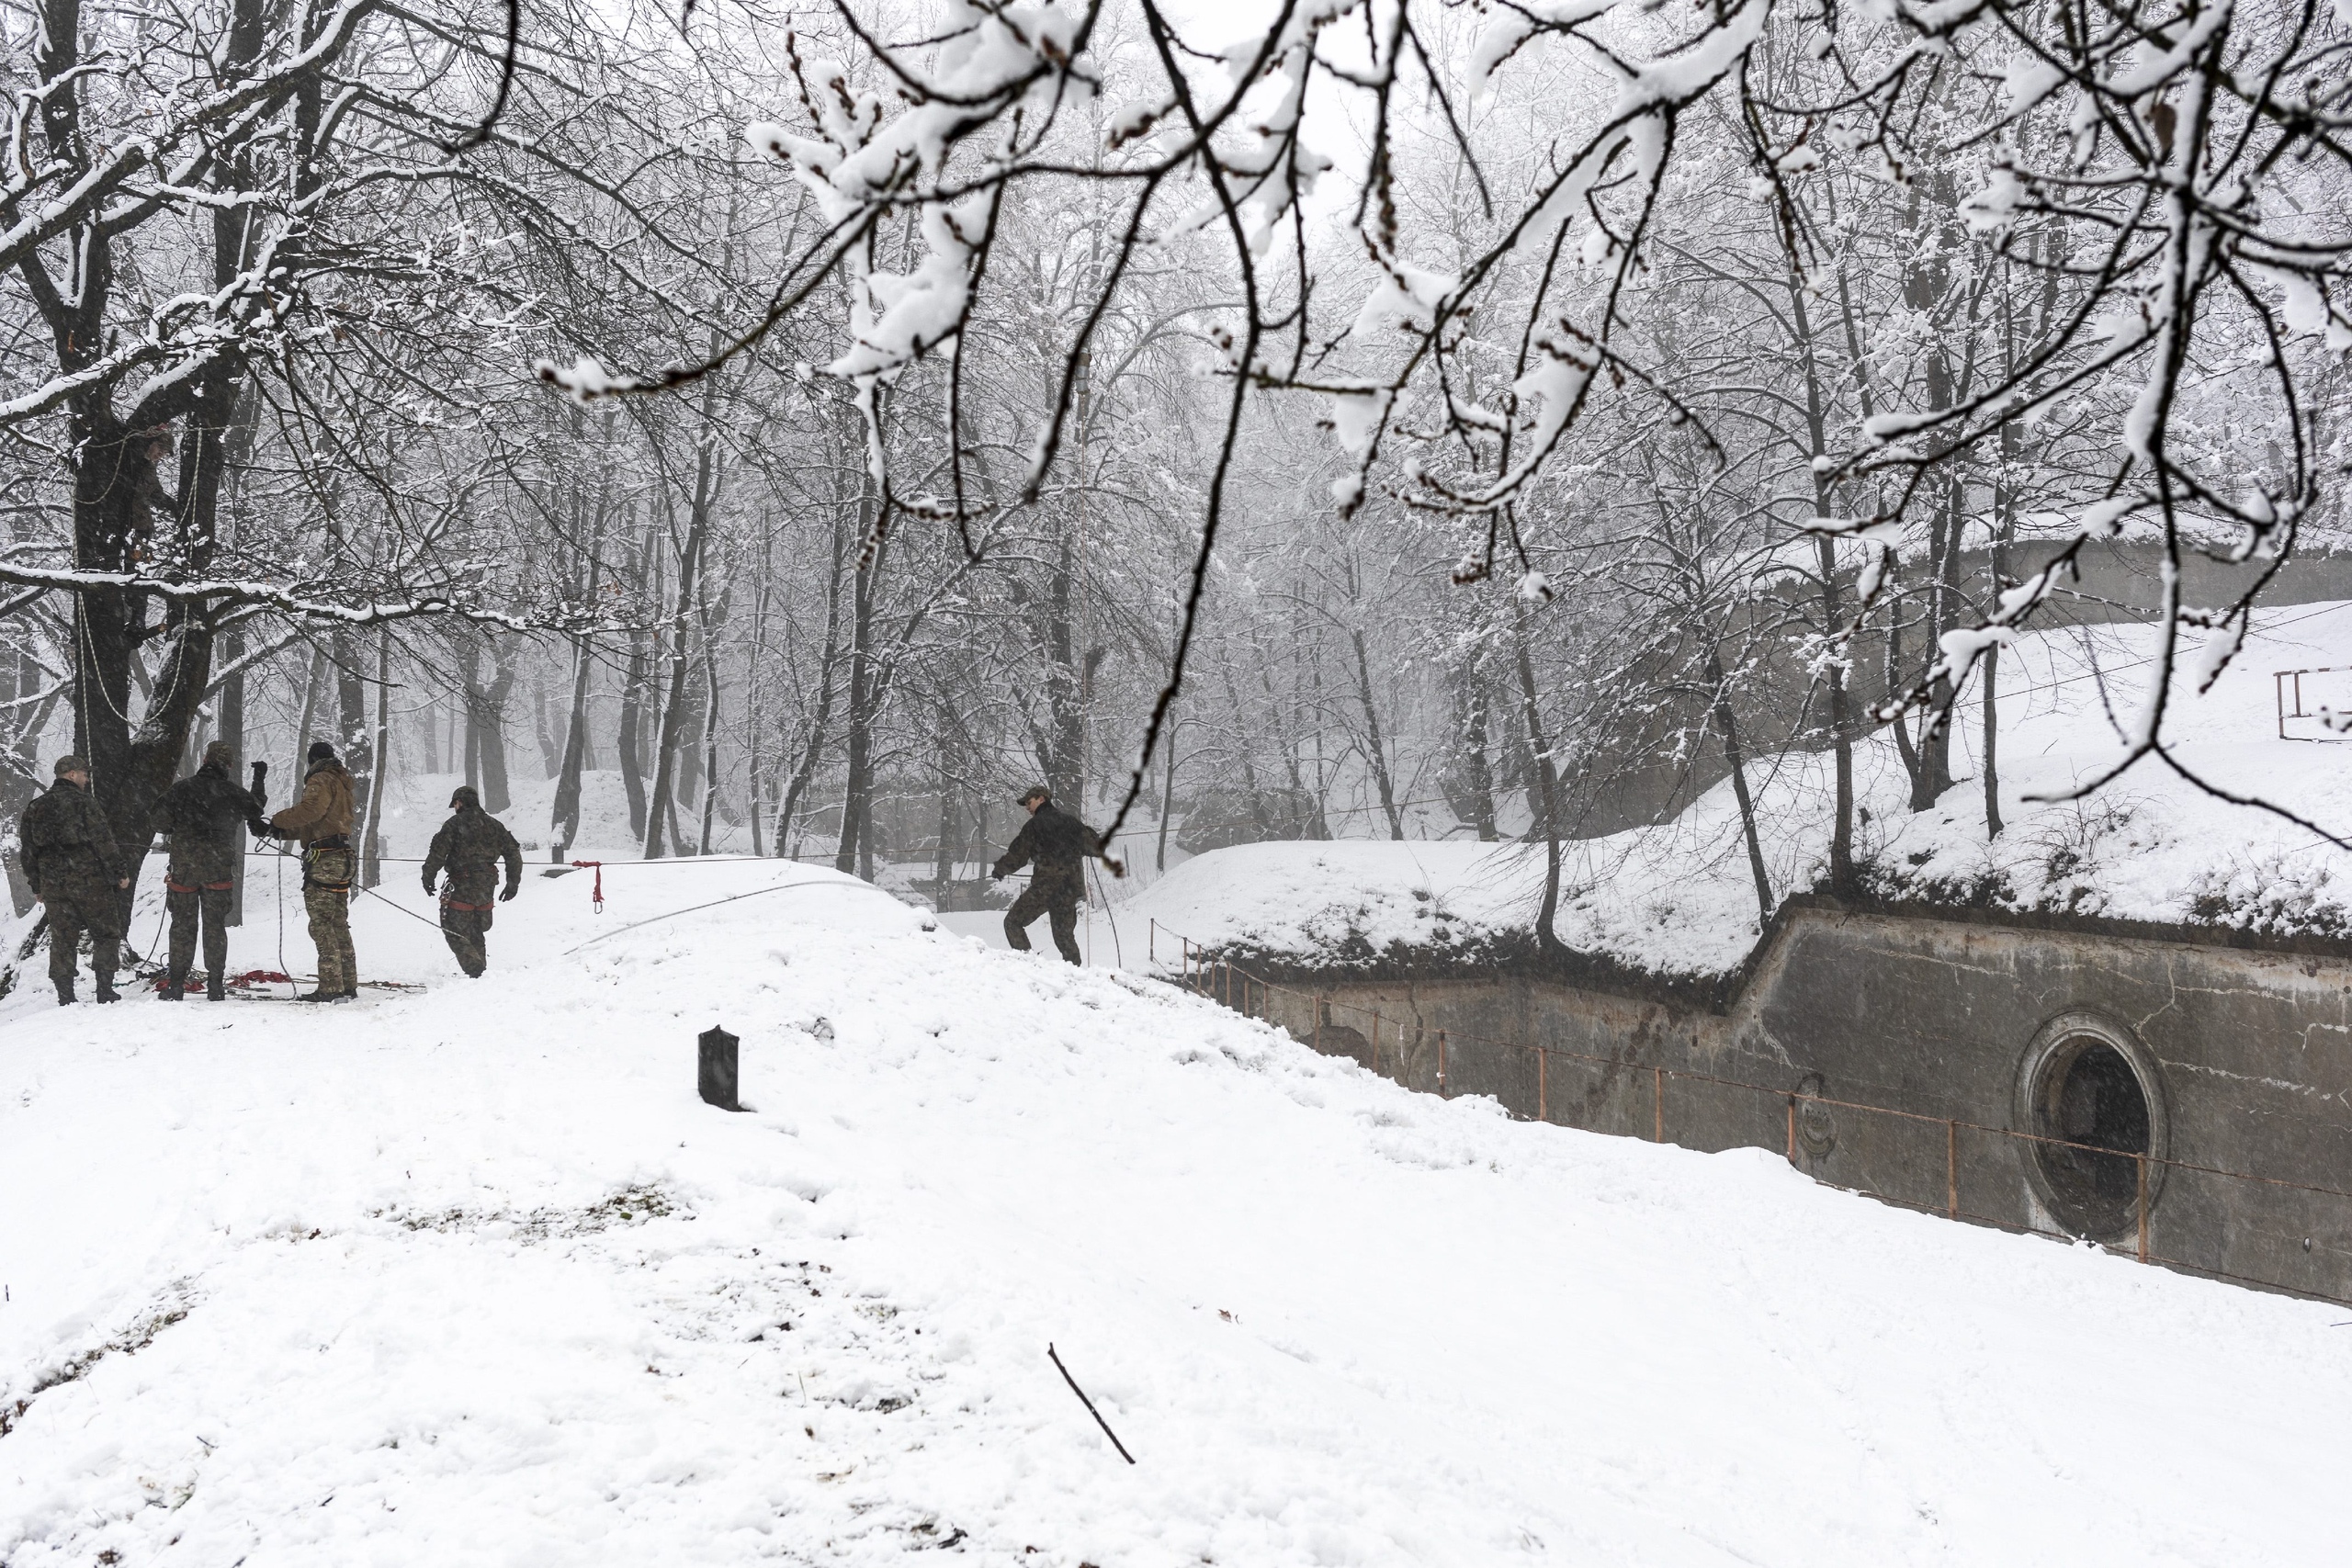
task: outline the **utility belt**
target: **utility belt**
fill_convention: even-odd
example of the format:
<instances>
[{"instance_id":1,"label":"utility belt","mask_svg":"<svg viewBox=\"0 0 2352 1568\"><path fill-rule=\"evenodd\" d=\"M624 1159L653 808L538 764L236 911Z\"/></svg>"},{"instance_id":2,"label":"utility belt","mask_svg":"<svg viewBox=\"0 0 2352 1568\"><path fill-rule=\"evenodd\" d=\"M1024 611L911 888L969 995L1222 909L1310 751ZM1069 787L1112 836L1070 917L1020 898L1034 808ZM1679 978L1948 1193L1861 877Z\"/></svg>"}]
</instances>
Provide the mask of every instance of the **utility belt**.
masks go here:
<instances>
[{"instance_id":1,"label":"utility belt","mask_svg":"<svg viewBox=\"0 0 2352 1568\"><path fill-rule=\"evenodd\" d=\"M167 873L164 884L167 893L192 893L201 891L224 891L233 889L233 881L221 881L198 884L180 882L171 879Z\"/></svg>"},{"instance_id":2,"label":"utility belt","mask_svg":"<svg viewBox=\"0 0 2352 1568\"><path fill-rule=\"evenodd\" d=\"M303 888L348 893L356 879L349 840L347 835L334 835L315 840L306 846L303 854Z\"/></svg>"},{"instance_id":3,"label":"utility belt","mask_svg":"<svg viewBox=\"0 0 2352 1568\"><path fill-rule=\"evenodd\" d=\"M494 902L474 903L464 901L445 894L442 902L444 908L467 912L489 912L494 910Z\"/></svg>"}]
</instances>

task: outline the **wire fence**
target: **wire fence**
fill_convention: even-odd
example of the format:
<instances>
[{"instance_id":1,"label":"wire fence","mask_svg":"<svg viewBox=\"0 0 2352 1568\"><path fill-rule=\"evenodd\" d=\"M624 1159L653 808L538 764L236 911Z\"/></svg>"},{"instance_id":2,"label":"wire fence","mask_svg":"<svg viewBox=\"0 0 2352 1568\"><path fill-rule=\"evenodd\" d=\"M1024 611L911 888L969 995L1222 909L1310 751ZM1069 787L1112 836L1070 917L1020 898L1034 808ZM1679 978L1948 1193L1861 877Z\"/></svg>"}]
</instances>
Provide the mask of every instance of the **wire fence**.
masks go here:
<instances>
[{"instance_id":1,"label":"wire fence","mask_svg":"<svg viewBox=\"0 0 2352 1568\"><path fill-rule=\"evenodd\" d=\"M1448 1097L1459 1091L1491 1095L1514 1117L1714 1152L1736 1147L1770 1148L1818 1182L1907 1209L2019 1234L2083 1241L2186 1273L2352 1306L2352 1190L2227 1168L2133 1148L1838 1098L1807 1086L1819 1076L1804 1071L1794 1085L1760 1083L1693 1069L1443 1028L1265 978L1152 921L1148 950L1154 971L1223 1006L1286 1029L1322 1054L1346 1056L1405 1087ZM1159 970L1159 945L1177 943L1175 972Z\"/></svg>"}]
</instances>

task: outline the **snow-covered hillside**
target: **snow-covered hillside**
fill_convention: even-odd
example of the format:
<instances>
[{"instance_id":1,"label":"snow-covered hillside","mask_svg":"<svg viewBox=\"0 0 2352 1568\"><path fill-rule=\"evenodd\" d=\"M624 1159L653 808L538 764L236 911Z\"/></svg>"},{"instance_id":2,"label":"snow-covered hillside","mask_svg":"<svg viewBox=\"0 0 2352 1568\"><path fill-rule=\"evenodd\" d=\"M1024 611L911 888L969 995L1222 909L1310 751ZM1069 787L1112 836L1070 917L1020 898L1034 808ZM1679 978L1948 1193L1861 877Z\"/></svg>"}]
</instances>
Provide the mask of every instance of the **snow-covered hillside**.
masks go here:
<instances>
[{"instance_id":1,"label":"snow-covered hillside","mask_svg":"<svg viewBox=\"0 0 2352 1568\"><path fill-rule=\"evenodd\" d=\"M428 986L330 1010L266 1001L55 1010L23 993L0 1005L0 1562L53 1565L864 1563L929 1547L1005 1565L1471 1564L2318 1563L2338 1558L2352 1350L2336 1310L2183 1278L2098 1253L1920 1218L1815 1186L1760 1152L1713 1156L1506 1121L1488 1104L1419 1098L1148 980L990 952L861 885L806 868L736 864L616 869L595 917L583 875L538 879L500 913L488 979L458 980L431 930L374 901L356 911L363 972ZM693 1036L718 1022L743 1037L746 1114L695 1100ZM1052 1343L1140 1462L1122 1464L1046 1357ZM785 881L799 886L627 931L622 922ZM275 940L266 909L241 957Z\"/></svg>"},{"instance_id":2,"label":"snow-covered hillside","mask_svg":"<svg viewBox=\"0 0 2352 1568\"><path fill-rule=\"evenodd\" d=\"M1857 751L1858 854L1881 894L2168 922L2200 921L2352 937L2352 855L2280 816L2219 799L2151 759L2083 801L2043 800L2095 777L2120 754L2120 732L2144 701L2153 637L2146 626L2105 625L2024 636L2003 658L1998 752L2004 832L1988 838L1983 799L1978 697L1965 694L1956 724L1953 771L1963 779L1928 813L1909 810L1907 775L1884 732ZM1206 945L1317 957L1405 944L1456 948L1522 935L1531 929L1544 874L1542 850L1440 841L1247 845L1190 861L1128 905L1129 924L1153 921ZM1566 845L1558 932L1568 945L1663 975L1715 976L1737 967L1762 927L1733 791L1726 780L1670 823ZM2230 670L2202 696L2185 669L2173 681L2172 756L2220 789L2279 804L2340 835L2352 835L2352 742L2312 717L2279 728L2276 671L2331 668L2304 679L2303 709L2352 712L2352 604L2338 603L2267 610ZM1830 825L1830 761L1825 754L1795 752L1753 759L1750 774L1774 897L1810 890L1824 872Z\"/></svg>"}]
</instances>

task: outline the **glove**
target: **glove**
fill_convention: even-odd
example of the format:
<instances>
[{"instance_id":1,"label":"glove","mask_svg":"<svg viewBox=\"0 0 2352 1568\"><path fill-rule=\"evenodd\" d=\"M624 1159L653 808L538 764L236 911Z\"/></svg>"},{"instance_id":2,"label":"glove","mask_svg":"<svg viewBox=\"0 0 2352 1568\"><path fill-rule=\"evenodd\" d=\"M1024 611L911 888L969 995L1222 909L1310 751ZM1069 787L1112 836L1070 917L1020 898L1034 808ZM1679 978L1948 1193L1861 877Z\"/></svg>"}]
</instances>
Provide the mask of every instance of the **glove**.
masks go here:
<instances>
[{"instance_id":1,"label":"glove","mask_svg":"<svg viewBox=\"0 0 2352 1568\"><path fill-rule=\"evenodd\" d=\"M508 883L499 896L499 901L503 902L512 900L516 897L519 890L519 885L513 883Z\"/></svg>"},{"instance_id":2,"label":"glove","mask_svg":"<svg viewBox=\"0 0 2352 1568\"><path fill-rule=\"evenodd\" d=\"M426 874L422 879L424 890L428 896L432 895L436 891L435 879L432 874Z\"/></svg>"}]
</instances>

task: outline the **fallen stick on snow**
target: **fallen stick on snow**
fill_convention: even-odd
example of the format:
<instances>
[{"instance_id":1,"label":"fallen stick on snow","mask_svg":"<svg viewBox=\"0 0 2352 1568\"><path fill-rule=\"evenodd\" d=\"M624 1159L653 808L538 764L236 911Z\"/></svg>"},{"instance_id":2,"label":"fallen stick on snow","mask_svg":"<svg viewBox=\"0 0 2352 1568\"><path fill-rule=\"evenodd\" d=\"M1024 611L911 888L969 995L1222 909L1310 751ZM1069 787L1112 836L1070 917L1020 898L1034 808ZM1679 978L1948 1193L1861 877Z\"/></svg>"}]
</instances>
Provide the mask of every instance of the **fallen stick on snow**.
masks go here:
<instances>
[{"instance_id":1,"label":"fallen stick on snow","mask_svg":"<svg viewBox=\"0 0 2352 1568\"><path fill-rule=\"evenodd\" d=\"M1094 1405L1059 1359L1053 1345L1049 1343L1048 1355L1063 1377L1124 1459L1132 1466L1136 1463Z\"/></svg>"}]
</instances>

